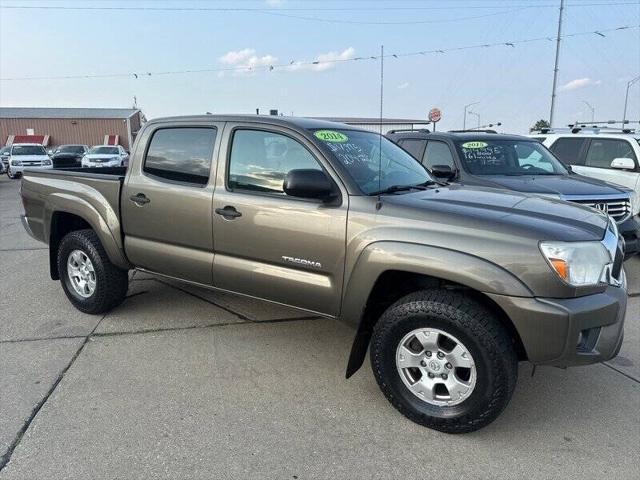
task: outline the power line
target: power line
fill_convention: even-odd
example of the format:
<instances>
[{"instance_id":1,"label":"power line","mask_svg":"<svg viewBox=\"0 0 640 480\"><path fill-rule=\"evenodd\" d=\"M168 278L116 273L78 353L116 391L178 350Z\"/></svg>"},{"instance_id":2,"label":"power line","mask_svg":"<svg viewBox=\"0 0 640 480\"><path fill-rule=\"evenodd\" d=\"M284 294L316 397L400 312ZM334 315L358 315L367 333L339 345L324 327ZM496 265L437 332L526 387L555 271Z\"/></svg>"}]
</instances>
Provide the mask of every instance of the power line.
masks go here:
<instances>
[{"instance_id":1,"label":"power line","mask_svg":"<svg viewBox=\"0 0 640 480\"><path fill-rule=\"evenodd\" d=\"M308 21L337 24L370 25L413 25L456 22L466 20L477 19L507 14L527 9L540 8L550 8L556 6L552 4L503 5L499 6L473 5L469 6L425 7L406 7L402 6L361 8L357 7L343 7L315 8L311 7L281 8L218 7L169 7L147 6L83 6L39 5L0 5L0 9L17 10L50 10L95 12L106 11L137 11L160 12L210 12L233 13L252 13ZM389 11L394 12L424 10L435 10L505 8L510 8L507 10L472 16L443 19L413 20L401 21L375 21L340 19L301 15L287 12L314 12L319 11L354 12ZM577 7L623 5L638 5L634 2L616 2L612 3L583 3L571 4L572 8Z\"/></svg>"},{"instance_id":2,"label":"power line","mask_svg":"<svg viewBox=\"0 0 640 480\"><path fill-rule=\"evenodd\" d=\"M424 56L434 54L444 54L458 51L498 47L506 47L515 48L516 45L542 41L556 41L556 37L545 36L519 40L507 41L437 49L379 55L363 56L327 60L303 61L292 60L287 63L251 66L244 65L228 67L207 67L182 70L145 72L143 71L120 73L86 74L39 77L12 77L0 78L0 81L54 80L85 79L116 78L131 78L138 79L146 77L185 74L224 72L260 71L295 70L301 67L314 67L327 64L332 64L373 60L378 60L382 58L392 58L397 59L416 56ZM588 35L596 35L601 36L607 33L640 28L640 25L629 25L612 28L563 34L561 39Z\"/></svg>"},{"instance_id":3,"label":"power line","mask_svg":"<svg viewBox=\"0 0 640 480\"><path fill-rule=\"evenodd\" d=\"M270 8L252 7L177 7L169 6L165 7L159 6L95 6L35 5L1 5L0 9L52 10L102 11L178 11L187 12L191 11L198 12L204 11L225 12L252 12L277 11L281 12L296 11L318 11L322 12L333 11L354 11L358 12L383 11L409 11L460 10L498 8L550 8L557 7L556 3L536 4L529 3L521 4L507 4L503 3L496 5L457 5L437 6L387 6L347 7L274 7ZM566 5L570 7L607 6L620 5L638 6L637 1L619 1L615 2L574 3Z\"/></svg>"}]
</instances>

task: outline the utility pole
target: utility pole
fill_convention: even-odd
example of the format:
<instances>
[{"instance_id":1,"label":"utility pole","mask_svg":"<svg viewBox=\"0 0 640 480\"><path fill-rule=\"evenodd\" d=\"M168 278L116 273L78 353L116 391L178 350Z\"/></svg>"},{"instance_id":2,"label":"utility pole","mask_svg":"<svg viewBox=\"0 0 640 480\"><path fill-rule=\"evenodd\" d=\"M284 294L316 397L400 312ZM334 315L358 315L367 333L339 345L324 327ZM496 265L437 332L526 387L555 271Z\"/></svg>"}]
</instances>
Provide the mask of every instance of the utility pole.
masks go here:
<instances>
[{"instance_id":1,"label":"utility pole","mask_svg":"<svg viewBox=\"0 0 640 480\"><path fill-rule=\"evenodd\" d=\"M595 108L591 106L588 102L583 100L583 102L591 111L591 121L594 122L595 116Z\"/></svg>"},{"instance_id":2,"label":"utility pole","mask_svg":"<svg viewBox=\"0 0 640 480\"><path fill-rule=\"evenodd\" d=\"M627 83L626 90L624 108L623 116L622 121L622 127L624 128L626 120L627 109L628 101L628 97L630 88L632 85L640 80L640 76L637 76L631 80Z\"/></svg>"},{"instance_id":3,"label":"utility pole","mask_svg":"<svg viewBox=\"0 0 640 480\"><path fill-rule=\"evenodd\" d=\"M469 111L468 113L477 117L477 128L479 131L481 123L480 120L480 114L472 111Z\"/></svg>"},{"instance_id":4,"label":"utility pole","mask_svg":"<svg viewBox=\"0 0 640 480\"><path fill-rule=\"evenodd\" d=\"M468 107L481 103L479 102L473 102L464 106L463 127L463 130L467 129L466 128L466 123L467 111Z\"/></svg>"},{"instance_id":5,"label":"utility pole","mask_svg":"<svg viewBox=\"0 0 640 480\"><path fill-rule=\"evenodd\" d=\"M562 21L564 6L564 0L560 0L559 16L558 25L558 31L556 41L556 47L555 60L553 82L549 122L550 126L553 127L555 106L555 102L557 85L560 47L561 37Z\"/></svg>"}]
</instances>

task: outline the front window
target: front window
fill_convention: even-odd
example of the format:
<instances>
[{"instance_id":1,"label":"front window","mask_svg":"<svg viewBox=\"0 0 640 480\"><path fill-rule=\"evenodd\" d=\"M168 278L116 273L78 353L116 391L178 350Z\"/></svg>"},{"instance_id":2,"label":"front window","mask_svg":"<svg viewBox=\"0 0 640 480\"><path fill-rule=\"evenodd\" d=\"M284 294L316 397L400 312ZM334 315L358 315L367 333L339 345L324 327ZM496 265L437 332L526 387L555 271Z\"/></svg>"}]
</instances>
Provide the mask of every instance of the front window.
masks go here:
<instances>
[{"instance_id":1,"label":"front window","mask_svg":"<svg viewBox=\"0 0 640 480\"><path fill-rule=\"evenodd\" d=\"M600 168L611 168L612 161L617 158L628 158L635 161L636 157L632 147L631 143L625 140L611 139L592 139L585 160L585 166Z\"/></svg>"},{"instance_id":2,"label":"front window","mask_svg":"<svg viewBox=\"0 0 640 480\"><path fill-rule=\"evenodd\" d=\"M415 186L427 184L433 181L424 167L407 152L386 138L372 132L345 130L315 130L314 135L324 147L332 153L345 168L357 184L363 193L370 194L396 186Z\"/></svg>"},{"instance_id":3,"label":"front window","mask_svg":"<svg viewBox=\"0 0 640 480\"><path fill-rule=\"evenodd\" d=\"M65 153L76 154L80 154L84 153L84 147L80 146L75 146L71 145L69 146L63 146L57 149L55 153Z\"/></svg>"},{"instance_id":4,"label":"front window","mask_svg":"<svg viewBox=\"0 0 640 480\"><path fill-rule=\"evenodd\" d=\"M299 142L287 136L274 132L258 130L239 129L234 132L229 162L228 185L229 189L235 191L243 190L284 195L283 183L288 172L295 169L309 169L322 170L314 156Z\"/></svg>"},{"instance_id":5,"label":"front window","mask_svg":"<svg viewBox=\"0 0 640 480\"><path fill-rule=\"evenodd\" d=\"M119 154L119 150L118 147L104 146L94 146L96 147L92 147L89 151L88 154L104 154L115 155Z\"/></svg>"},{"instance_id":6,"label":"front window","mask_svg":"<svg viewBox=\"0 0 640 480\"><path fill-rule=\"evenodd\" d=\"M535 140L511 140L482 138L481 140L459 140L455 142L464 166L469 173L476 175L565 175L568 171L561 162L554 157L545 147Z\"/></svg>"},{"instance_id":7,"label":"front window","mask_svg":"<svg viewBox=\"0 0 640 480\"><path fill-rule=\"evenodd\" d=\"M15 145L12 150L12 156L21 155L47 155L47 154L43 146L37 145Z\"/></svg>"}]
</instances>

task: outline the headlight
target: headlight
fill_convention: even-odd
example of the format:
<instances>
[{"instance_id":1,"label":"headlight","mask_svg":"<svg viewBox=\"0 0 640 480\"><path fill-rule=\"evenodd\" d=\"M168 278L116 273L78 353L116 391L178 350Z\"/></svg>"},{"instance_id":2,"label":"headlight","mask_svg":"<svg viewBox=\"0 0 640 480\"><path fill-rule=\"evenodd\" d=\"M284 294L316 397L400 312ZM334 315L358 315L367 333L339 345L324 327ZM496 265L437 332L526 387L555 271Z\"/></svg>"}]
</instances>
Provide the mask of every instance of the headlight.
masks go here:
<instances>
[{"instance_id":1,"label":"headlight","mask_svg":"<svg viewBox=\"0 0 640 480\"><path fill-rule=\"evenodd\" d=\"M611 255L602 242L597 241L593 242L541 242L540 250L552 268L565 283L574 286L596 285L601 281L606 266L612 262Z\"/></svg>"},{"instance_id":2,"label":"headlight","mask_svg":"<svg viewBox=\"0 0 640 480\"><path fill-rule=\"evenodd\" d=\"M44 161L43 159L42 165L47 166L51 165L52 164L51 160L45 159Z\"/></svg>"},{"instance_id":3,"label":"headlight","mask_svg":"<svg viewBox=\"0 0 640 480\"><path fill-rule=\"evenodd\" d=\"M11 165L16 166L22 166L22 161L16 160L11 160Z\"/></svg>"}]
</instances>

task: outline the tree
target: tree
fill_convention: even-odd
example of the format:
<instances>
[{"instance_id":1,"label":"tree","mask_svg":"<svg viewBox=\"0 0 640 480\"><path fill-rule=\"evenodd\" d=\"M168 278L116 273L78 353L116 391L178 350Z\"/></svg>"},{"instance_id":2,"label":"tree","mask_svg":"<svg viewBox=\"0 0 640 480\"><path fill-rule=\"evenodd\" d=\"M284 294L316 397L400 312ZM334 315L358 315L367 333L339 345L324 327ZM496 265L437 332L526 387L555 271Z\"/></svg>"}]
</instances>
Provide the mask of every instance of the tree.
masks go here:
<instances>
[{"instance_id":1,"label":"tree","mask_svg":"<svg viewBox=\"0 0 640 480\"><path fill-rule=\"evenodd\" d=\"M540 119L530 128L530 132L537 131L538 131L544 128L551 128L550 124L547 120L541 119Z\"/></svg>"}]
</instances>

